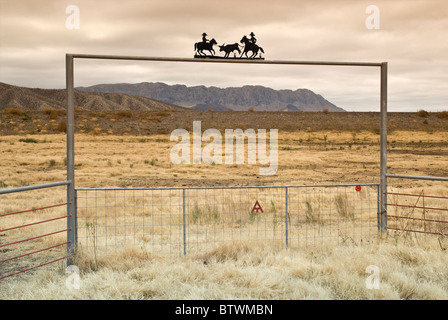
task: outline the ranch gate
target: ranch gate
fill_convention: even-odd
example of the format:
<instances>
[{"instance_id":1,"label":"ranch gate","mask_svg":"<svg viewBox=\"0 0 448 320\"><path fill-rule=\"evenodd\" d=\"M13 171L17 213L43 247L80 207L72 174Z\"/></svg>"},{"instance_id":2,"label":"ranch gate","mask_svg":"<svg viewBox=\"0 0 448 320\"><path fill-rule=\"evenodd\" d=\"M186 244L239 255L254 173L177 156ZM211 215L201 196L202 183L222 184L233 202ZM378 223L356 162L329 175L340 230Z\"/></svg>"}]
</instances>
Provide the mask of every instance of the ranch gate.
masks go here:
<instances>
[{"instance_id":1,"label":"ranch gate","mask_svg":"<svg viewBox=\"0 0 448 320\"><path fill-rule=\"evenodd\" d=\"M10 216L36 212L58 207L64 210L61 216L51 217L18 226L0 227L0 236L12 230L60 220L66 220L66 228L4 243L0 241L0 249L6 251L12 246L66 232L66 241L30 251L6 258L0 257L0 265L58 247L66 246L66 254L23 269L18 262L13 269L4 268L5 272L0 272L1 279L65 259L68 266L72 265L73 252L78 246L93 251L96 256L103 247L107 253L109 249L133 244L148 247L155 252L173 252L182 254L227 241L270 241L287 248L324 240L328 237L343 241L367 241L370 235L387 232L388 228L387 199L387 178L433 179L447 181L445 177L421 177L387 174L387 62L375 63L365 62L282 61L254 59L200 59L77 54L66 54L66 115L67 121L66 140L67 180L60 182L0 190L0 195L34 191L49 188L65 187L68 194L65 202L22 211L1 213L0 219ZM263 186L235 187L123 188L75 188L75 138L74 59L126 60L179 63L233 63L295 66L299 65L361 67L380 68L380 182L371 184Z\"/></svg>"}]
</instances>

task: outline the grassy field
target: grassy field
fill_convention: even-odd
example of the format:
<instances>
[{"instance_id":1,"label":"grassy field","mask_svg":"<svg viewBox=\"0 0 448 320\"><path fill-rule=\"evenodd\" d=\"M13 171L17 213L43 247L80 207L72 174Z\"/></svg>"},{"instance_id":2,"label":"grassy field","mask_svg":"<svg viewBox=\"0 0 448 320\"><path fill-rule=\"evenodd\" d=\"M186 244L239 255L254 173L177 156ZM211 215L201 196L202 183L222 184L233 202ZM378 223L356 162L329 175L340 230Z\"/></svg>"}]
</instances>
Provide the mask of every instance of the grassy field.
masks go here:
<instances>
[{"instance_id":1,"label":"grassy field","mask_svg":"<svg viewBox=\"0 0 448 320\"><path fill-rule=\"evenodd\" d=\"M347 242L335 247L333 243L323 243L318 247L304 247L285 250L272 247L265 243L224 242L208 250L183 256L158 254L138 247L130 247L106 257L80 252L75 261L80 270L80 289L69 289L66 285L65 265L61 262L27 273L0 280L0 299L448 299L448 243L445 237L390 232L388 236L373 235L368 244ZM76 187L133 187L232 186L337 183L379 183L379 136L375 126L369 125L369 115L358 121L357 127L341 130L329 128L331 121L318 122L326 114L312 114L308 122L306 118L296 131L279 128L278 158L279 164L276 176L259 176L260 164L225 165L189 164L172 165L168 154L175 143L170 140L170 132L166 127L147 135L143 125L133 121L130 132L106 133L107 117L96 116L97 122L86 122L90 127L94 123L101 129L85 131L79 126L76 138ZM0 136L0 188L9 188L65 180L65 134L56 132L62 127L52 126L54 132L38 133L24 121L22 132L13 130ZM398 122L389 135L388 152L389 172L400 174L447 176L448 134L448 121L439 117L411 115L420 128L406 129L404 124ZM1 196L0 214L65 202L66 192L64 186L53 189ZM448 196L447 183L404 180L392 180L389 189L418 194ZM0 229L65 214L64 207L44 210L39 216L31 214L1 218ZM15 231L12 237L8 231L0 233L0 245L34 234L45 232L40 226L34 226L31 231ZM379 289L369 289L366 285L369 275L366 270L371 264L379 267ZM64 241L64 233L52 237L37 240L39 245L53 245ZM22 253L33 249L34 243L19 243L17 251ZM254 118L253 122L245 120L246 127L262 128L263 118L257 126ZM13 253L9 247L0 247L2 257ZM446 201L434 199L433 206L446 206ZM213 122L203 127L221 123L215 112ZM56 259L59 255L48 252L39 254ZM202 120L211 119L213 113L204 112ZM438 123L432 127L423 125L424 120ZM7 115L2 121L14 122L13 115ZM170 116L160 114L158 120ZM86 120L95 116L86 114Z\"/></svg>"}]
</instances>

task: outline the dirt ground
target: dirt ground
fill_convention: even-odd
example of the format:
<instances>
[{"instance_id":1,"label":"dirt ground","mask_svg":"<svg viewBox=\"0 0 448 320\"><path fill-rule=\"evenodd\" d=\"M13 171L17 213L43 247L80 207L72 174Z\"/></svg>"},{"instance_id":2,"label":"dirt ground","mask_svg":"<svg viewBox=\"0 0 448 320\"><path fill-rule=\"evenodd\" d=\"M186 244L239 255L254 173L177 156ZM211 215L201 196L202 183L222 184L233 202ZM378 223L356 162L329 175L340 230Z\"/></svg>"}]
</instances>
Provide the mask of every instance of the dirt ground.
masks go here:
<instances>
[{"instance_id":1,"label":"dirt ground","mask_svg":"<svg viewBox=\"0 0 448 320\"><path fill-rule=\"evenodd\" d=\"M311 132L328 131L351 132L368 131L379 134L380 122L380 114L376 112L261 112L197 111L193 110L177 111L162 110L158 111L90 111L77 108L75 112L76 132L97 135L136 135L140 136L171 133L174 129L184 128L190 131L194 121L201 121L202 129L214 128L222 131L226 129L277 129L281 132L293 132L302 131ZM65 109L48 109L41 111L23 111L11 108L0 111L0 135L46 134L65 132L66 126L66 120ZM415 113L388 113L388 132L399 131L421 131L430 133L448 131L448 112L434 113L421 112Z\"/></svg>"},{"instance_id":2,"label":"dirt ground","mask_svg":"<svg viewBox=\"0 0 448 320\"><path fill-rule=\"evenodd\" d=\"M223 112L201 111L176 112L170 111L144 112L94 112L77 109L76 114L76 136L75 140L76 184L80 187L112 187L189 186L307 184L324 183L370 183L379 181L379 113L267 112ZM65 110L22 113L4 111L1 116L0 130L1 174L0 183L3 188L47 182L65 180L66 143L65 138ZM173 130L182 128L191 133L193 129L193 121L200 121L202 132L210 128L218 129L224 139L226 129L255 129L278 130L278 168L275 175L260 175L260 167L268 167L259 163L248 164L246 140L246 157L243 164L185 164L173 165L170 160L170 151L177 142L169 140ZM388 172L399 174L447 176L448 136L448 120L435 113L390 113L388 117ZM203 149L210 142L202 142ZM409 184L408 180L399 184Z\"/></svg>"}]
</instances>

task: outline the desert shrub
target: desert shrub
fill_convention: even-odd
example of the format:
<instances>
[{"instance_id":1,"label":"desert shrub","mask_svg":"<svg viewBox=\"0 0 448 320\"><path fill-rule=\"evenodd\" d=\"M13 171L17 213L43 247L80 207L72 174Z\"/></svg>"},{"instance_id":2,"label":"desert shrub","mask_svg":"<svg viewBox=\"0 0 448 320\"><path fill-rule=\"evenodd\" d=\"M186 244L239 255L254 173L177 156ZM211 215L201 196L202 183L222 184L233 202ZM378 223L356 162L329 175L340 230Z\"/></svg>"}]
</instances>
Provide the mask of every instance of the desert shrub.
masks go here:
<instances>
[{"instance_id":1,"label":"desert shrub","mask_svg":"<svg viewBox=\"0 0 448 320\"><path fill-rule=\"evenodd\" d=\"M20 141L18 142L31 143L38 143L38 141L32 138L23 138L18 140Z\"/></svg>"},{"instance_id":2,"label":"desert shrub","mask_svg":"<svg viewBox=\"0 0 448 320\"><path fill-rule=\"evenodd\" d=\"M104 117L108 114L103 110L91 110L88 112L88 116L93 117Z\"/></svg>"},{"instance_id":3,"label":"desert shrub","mask_svg":"<svg viewBox=\"0 0 448 320\"><path fill-rule=\"evenodd\" d=\"M171 132L167 129L165 128L159 128L158 130L157 128L157 133L160 134L167 134Z\"/></svg>"},{"instance_id":4,"label":"desert shrub","mask_svg":"<svg viewBox=\"0 0 448 320\"><path fill-rule=\"evenodd\" d=\"M67 114L65 113L67 112L63 109L45 108L43 109L43 113L48 115L50 119L57 119L59 116Z\"/></svg>"},{"instance_id":5,"label":"desert shrub","mask_svg":"<svg viewBox=\"0 0 448 320\"><path fill-rule=\"evenodd\" d=\"M52 167L56 166L56 161L53 159L51 159L48 164L48 167Z\"/></svg>"},{"instance_id":6,"label":"desert shrub","mask_svg":"<svg viewBox=\"0 0 448 320\"><path fill-rule=\"evenodd\" d=\"M353 206L350 202L346 194L341 194L343 195L336 195L334 199L335 201L337 211L340 216L349 219L353 220L354 218L354 213Z\"/></svg>"},{"instance_id":7,"label":"desert shrub","mask_svg":"<svg viewBox=\"0 0 448 320\"><path fill-rule=\"evenodd\" d=\"M204 207L200 207L196 202L191 212L191 219L193 223L213 222L217 222L220 220L220 216L219 212L215 209L207 205L204 209Z\"/></svg>"},{"instance_id":8,"label":"desert shrub","mask_svg":"<svg viewBox=\"0 0 448 320\"><path fill-rule=\"evenodd\" d=\"M8 107L7 109L6 107L3 113L6 115L22 115L23 113L23 111L17 108L12 107Z\"/></svg>"},{"instance_id":9,"label":"desert shrub","mask_svg":"<svg viewBox=\"0 0 448 320\"><path fill-rule=\"evenodd\" d=\"M152 158L154 159L150 159L152 160L148 163L152 166L154 166L158 160L158 159Z\"/></svg>"},{"instance_id":10,"label":"desert shrub","mask_svg":"<svg viewBox=\"0 0 448 320\"><path fill-rule=\"evenodd\" d=\"M311 205L310 201L306 201L306 222L316 222L319 220L318 217L318 212L317 215L313 209L312 204Z\"/></svg>"},{"instance_id":11,"label":"desert shrub","mask_svg":"<svg viewBox=\"0 0 448 320\"><path fill-rule=\"evenodd\" d=\"M417 113L419 117L427 117L429 116L429 112L426 111L422 109L417 112Z\"/></svg>"},{"instance_id":12,"label":"desert shrub","mask_svg":"<svg viewBox=\"0 0 448 320\"><path fill-rule=\"evenodd\" d=\"M60 132L66 132L67 128L67 126L66 121L63 121L59 123L57 129Z\"/></svg>"},{"instance_id":13,"label":"desert shrub","mask_svg":"<svg viewBox=\"0 0 448 320\"><path fill-rule=\"evenodd\" d=\"M126 117L127 118L132 118L133 116L133 114L131 110L119 110L121 111L117 111L116 114L117 117L122 118Z\"/></svg>"},{"instance_id":14,"label":"desert shrub","mask_svg":"<svg viewBox=\"0 0 448 320\"><path fill-rule=\"evenodd\" d=\"M448 111L440 111L442 112L438 112L436 116L441 119L447 119L448 121Z\"/></svg>"},{"instance_id":15,"label":"desert shrub","mask_svg":"<svg viewBox=\"0 0 448 320\"><path fill-rule=\"evenodd\" d=\"M23 115L22 119L23 121L27 121L31 120L31 118L27 113L23 112L22 117Z\"/></svg>"},{"instance_id":16,"label":"desert shrub","mask_svg":"<svg viewBox=\"0 0 448 320\"><path fill-rule=\"evenodd\" d=\"M93 128L90 132L91 135L100 135L102 133L102 129L100 127L97 127Z\"/></svg>"},{"instance_id":17,"label":"desert shrub","mask_svg":"<svg viewBox=\"0 0 448 320\"><path fill-rule=\"evenodd\" d=\"M160 116L159 116L156 114L150 112L147 116L147 118L145 119L152 121L160 122Z\"/></svg>"},{"instance_id":18,"label":"desert shrub","mask_svg":"<svg viewBox=\"0 0 448 320\"><path fill-rule=\"evenodd\" d=\"M254 112L255 111L253 107L251 107L247 110L250 112Z\"/></svg>"},{"instance_id":19,"label":"desert shrub","mask_svg":"<svg viewBox=\"0 0 448 320\"><path fill-rule=\"evenodd\" d=\"M159 110L161 111L157 111L155 114L158 116L167 116L171 115L172 112L169 110Z\"/></svg>"},{"instance_id":20,"label":"desert shrub","mask_svg":"<svg viewBox=\"0 0 448 320\"><path fill-rule=\"evenodd\" d=\"M322 112L325 114L328 114L329 112L328 108L325 108L325 110L324 108Z\"/></svg>"}]
</instances>

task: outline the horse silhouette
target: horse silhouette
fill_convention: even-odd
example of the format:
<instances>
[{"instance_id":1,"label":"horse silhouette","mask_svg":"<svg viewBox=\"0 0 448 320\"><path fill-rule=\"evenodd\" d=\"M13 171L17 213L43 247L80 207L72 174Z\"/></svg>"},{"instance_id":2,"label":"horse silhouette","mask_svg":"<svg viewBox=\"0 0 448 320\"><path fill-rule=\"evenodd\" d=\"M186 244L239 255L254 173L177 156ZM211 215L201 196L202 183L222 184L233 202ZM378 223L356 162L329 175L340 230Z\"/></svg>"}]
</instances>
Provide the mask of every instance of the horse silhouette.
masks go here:
<instances>
[{"instance_id":1,"label":"horse silhouette","mask_svg":"<svg viewBox=\"0 0 448 320\"><path fill-rule=\"evenodd\" d=\"M216 45L217 43L215 39L213 38L208 43L200 42L195 43L195 47L194 45L195 51L200 55L206 55L203 51L203 50L207 50L208 51L213 55L215 54L215 52L213 48L213 45Z\"/></svg>"},{"instance_id":2,"label":"horse silhouette","mask_svg":"<svg viewBox=\"0 0 448 320\"><path fill-rule=\"evenodd\" d=\"M233 43L235 44L227 44L229 45L222 44L224 45L219 45L220 51L220 52L223 51L225 52L225 56L223 57L227 58L231 52L237 50L240 55L241 53L238 43Z\"/></svg>"},{"instance_id":3,"label":"horse silhouette","mask_svg":"<svg viewBox=\"0 0 448 320\"><path fill-rule=\"evenodd\" d=\"M257 45L253 43L245 36L240 40L240 43L244 43L245 47L244 46L244 50L240 57L241 57L245 54L248 58L253 58L257 55L259 50L263 53L264 53L264 50L260 47ZM247 54L250 50L253 54L249 57L248 56Z\"/></svg>"}]
</instances>

